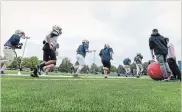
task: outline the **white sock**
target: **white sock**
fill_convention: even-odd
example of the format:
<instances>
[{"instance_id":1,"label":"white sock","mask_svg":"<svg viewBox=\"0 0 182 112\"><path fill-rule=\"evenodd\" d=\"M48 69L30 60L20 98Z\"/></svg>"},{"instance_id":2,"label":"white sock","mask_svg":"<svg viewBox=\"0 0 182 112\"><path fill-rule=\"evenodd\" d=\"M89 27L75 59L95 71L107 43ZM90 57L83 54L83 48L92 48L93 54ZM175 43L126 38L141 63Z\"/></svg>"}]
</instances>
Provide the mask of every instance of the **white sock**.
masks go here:
<instances>
[{"instance_id":1,"label":"white sock","mask_svg":"<svg viewBox=\"0 0 182 112\"><path fill-rule=\"evenodd\" d=\"M2 69L1 67L1 71L4 71L6 68L6 64L3 64Z\"/></svg>"},{"instance_id":2,"label":"white sock","mask_svg":"<svg viewBox=\"0 0 182 112\"><path fill-rule=\"evenodd\" d=\"M80 72L84 66L80 65L77 70L76 74L80 73Z\"/></svg>"}]
</instances>

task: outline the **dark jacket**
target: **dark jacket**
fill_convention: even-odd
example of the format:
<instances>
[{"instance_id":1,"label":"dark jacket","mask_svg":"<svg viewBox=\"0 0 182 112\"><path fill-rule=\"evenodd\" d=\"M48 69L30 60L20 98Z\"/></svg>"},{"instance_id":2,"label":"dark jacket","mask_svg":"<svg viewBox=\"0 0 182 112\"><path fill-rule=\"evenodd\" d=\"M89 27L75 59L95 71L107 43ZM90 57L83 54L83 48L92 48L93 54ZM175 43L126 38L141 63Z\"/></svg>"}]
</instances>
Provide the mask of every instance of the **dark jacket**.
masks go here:
<instances>
[{"instance_id":1,"label":"dark jacket","mask_svg":"<svg viewBox=\"0 0 182 112\"><path fill-rule=\"evenodd\" d=\"M167 43L164 37L159 34L153 35L153 33L149 39L149 44L150 50L154 50L155 55L167 55L168 53Z\"/></svg>"}]
</instances>

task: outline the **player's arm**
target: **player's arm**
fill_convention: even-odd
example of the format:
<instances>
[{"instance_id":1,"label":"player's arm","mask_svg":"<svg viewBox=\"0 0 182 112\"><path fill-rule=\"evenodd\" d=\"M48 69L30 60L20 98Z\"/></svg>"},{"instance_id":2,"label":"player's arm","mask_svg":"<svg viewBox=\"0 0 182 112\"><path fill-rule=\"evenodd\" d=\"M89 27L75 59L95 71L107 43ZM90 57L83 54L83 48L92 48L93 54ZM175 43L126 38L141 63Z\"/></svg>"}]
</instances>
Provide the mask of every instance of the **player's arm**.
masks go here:
<instances>
[{"instance_id":1,"label":"player's arm","mask_svg":"<svg viewBox=\"0 0 182 112\"><path fill-rule=\"evenodd\" d=\"M99 55L102 59L102 49L99 54Z\"/></svg>"},{"instance_id":2,"label":"player's arm","mask_svg":"<svg viewBox=\"0 0 182 112\"><path fill-rule=\"evenodd\" d=\"M51 34L46 37L47 39L47 41L49 45L50 49L53 49L53 46L51 44Z\"/></svg>"},{"instance_id":3,"label":"player's arm","mask_svg":"<svg viewBox=\"0 0 182 112\"><path fill-rule=\"evenodd\" d=\"M88 44L84 44L85 53L86 52L91 53L93 51L89 50L88 51L88 46L89 48Z\"/></svg>"},{"instance_id":4,"label":"player's arm","mask_svg":"<svg viewBox=\"0 0 182 112\"><path fill-rule=\"evenodd\" d=\"M24 32L23 35L20 37L23 39L29 39L31 37L26 37Z\"/></svg>"},{"instance_id":5,"label":"player's arm","mask_svg":"<svg viewBox=\"0 0 182 112\"><path fill-rule=\"evenodd\" d=\"M172 58L176 59L176 57L174 47L172 43L171 45L170 43L169 48L173 57Z\"/></svg>"},{"instance_id":6,"label":"player's arm","mask_svg":"<svg viewBox=\"0 0 182 112\"><path fill-rule=\"evenodd\" d=\"M110 57L113 61L113 52L110 52Z\"/></svg>"},{"instance_id":7,"label":"player's arm","mask_svg":"<svg viewBox=\"0 0 182 112\"><path fill-rule=\"evenodd\" d=\"M110 48L110 56L113 61L113 50L114 49Z\"/></svg>"},{"instance_id":8,"label":"player's arm","mask_svg":"<svg viewBox=\"0 0 182 112\"><path fill-rule=\"evenodd\" d=\"M152 58L153 61L155 57L154 54L153 50L154 49L150 50Z\"/></svg>"},{"instance_id":9,"label":"player's arm","mask_svg":"<svg viewBox=\"0 0 182 112\"><path fill-rule=\"evenodd\" d=\"M140 62L142 62L142 60L143 59L139 58Z\"/></svg>"},{"instance_id":10,"label":"player's arm","mask_svg":"<svg viewBox=\"0 0 182 112\"><path fill-rule=\"evenodd\" d=\"M154 56L153 48L154 50L154 45L152 39L151 41L151 37L149 40L149 45L152 58L152 59L156 58Z\"/></svg>"}]
</instances>

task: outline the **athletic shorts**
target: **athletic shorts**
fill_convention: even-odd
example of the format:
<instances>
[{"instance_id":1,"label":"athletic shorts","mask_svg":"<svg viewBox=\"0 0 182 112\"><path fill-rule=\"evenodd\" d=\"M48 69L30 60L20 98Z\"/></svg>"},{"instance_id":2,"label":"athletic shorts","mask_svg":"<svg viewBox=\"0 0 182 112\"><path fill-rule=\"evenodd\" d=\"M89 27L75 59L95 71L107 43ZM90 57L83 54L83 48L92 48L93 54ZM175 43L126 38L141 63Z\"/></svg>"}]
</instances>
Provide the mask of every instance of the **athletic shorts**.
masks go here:
<instances>
[{"instance_id":1,"label":"athletic shorts","mask_svg":"<svg viewBox=\"0 0 182 112\"><path fill-rule=\"evenodd\" d=\"M5 60L7 60L6 64L7 66L11 65L11 64L14 60L15 56L16 58L16 53L11 47L5 46L4 47L4 51L3 49Z\"/></svg>"},{"instance_id":2,"label":"athletic shorts","mask_svg":"<svg viewBox=\"0 0 182 112\"><path fill-rule=\"evenodd\" d=\"M77 54L76 58L79 64L80 65L84 66L85 64L85 59L82 55L78 54Z\"/></svg>"},{"instance_id":3,"label":"athletic shorts","mask_svg":"<svg viewBox=\"0 0 182 112\"><path fill-rule=\"evenodd\" d=\"M56 60L57 60L56 57L56 55L55 51L54 51L50 49L43 49L43 61ZM45 44L44 47L48 47L48 44Z\"/></svg>"},{"instance_id":4,"label":"athletic shorts","mask_svg":"<svg viewBox=\"0 0 182 112\"><path fill-rule=\"evenodd\" d=\"M107 67L110 71L111 65L110 61L104 60L102 60L103 67Z\"/></svg>"}]
</instances>

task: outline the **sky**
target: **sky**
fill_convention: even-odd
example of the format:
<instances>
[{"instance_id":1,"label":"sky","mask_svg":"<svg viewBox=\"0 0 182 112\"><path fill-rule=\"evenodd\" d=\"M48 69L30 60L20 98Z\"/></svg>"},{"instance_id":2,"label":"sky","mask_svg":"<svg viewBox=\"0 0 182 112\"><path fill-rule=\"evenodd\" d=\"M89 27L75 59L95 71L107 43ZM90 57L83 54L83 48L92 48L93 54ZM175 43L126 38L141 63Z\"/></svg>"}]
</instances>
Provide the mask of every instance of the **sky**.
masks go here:
<instances>
[{"instance_id":1,"label":"sky","mask_svg":"<svg viewBox=\"0 0 182 112\"><path fill-rule=\"evenodd\" d=\"M42 42L46 36L51 30L53 25L58 25L62 27L62 35L58 39L58 43L60 44L58 60L58 64L61 63L62 59L66 57L70 59L72 63L76 63L76 52L77 48L81 43L83 39L88 39L90 42L90 50L96 50L95 56L95 60L96 64L101 65L101 60L98 54L105 44L109 44L113 48L114 52L113 59L115 59L110 62L117 67L118 65L122 64L124 58L129 57L133 62L133 59L138 52L142 54L144 57L143 61L147 61L151 59L148 41L152 31L152 29L157 28L160 34L164 36L169 38L172 44L174 45L177 57L177 60L181 60L181 1L147 1L143 2L135 1L1 1L1 54L3 57L3 51L2 51L4 43L6 42L17 29L23 30L28 37L31 37L27 42L24 57L37 56L41 61L43 53L42 50L43 45ZM94 61L94 53L89 53L85 60L87 65L91 65ZM23 49L17 51L18 56L22 56ZM25 40L21 40L22 43L25 43Z\"/></svg>"}]
</instances>

